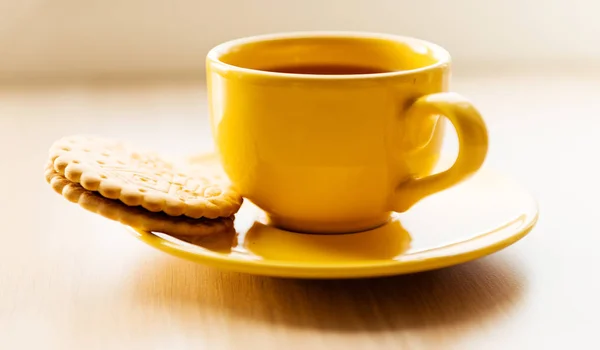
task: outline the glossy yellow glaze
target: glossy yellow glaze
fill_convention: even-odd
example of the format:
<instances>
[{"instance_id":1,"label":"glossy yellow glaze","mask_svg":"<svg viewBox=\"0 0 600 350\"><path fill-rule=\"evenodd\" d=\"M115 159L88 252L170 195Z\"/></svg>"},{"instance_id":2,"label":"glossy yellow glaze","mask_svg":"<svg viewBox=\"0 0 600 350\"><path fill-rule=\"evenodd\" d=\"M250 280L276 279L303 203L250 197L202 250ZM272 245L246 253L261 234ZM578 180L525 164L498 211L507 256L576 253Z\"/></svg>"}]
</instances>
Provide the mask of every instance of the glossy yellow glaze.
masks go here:
<instances>
[{"instance_id":1,"label":"glossy yellow glaze","mask_svg":"<svg viewBox=\"0 0 600 350\"><path fill-rule=\"evenodd\" d=\"M213 132L225 171L241 194L267 212L273 225L301 232L355 232L383 225L393 212L403 212L425 197L457 184L475 172L483 163L487 149L487 132L480 114L464 97L448 91L450 57L444 49L424 41L394 36L354 33L297 33L248 38L225 43L213 49L207 57L208 89ZM289 64L298 65L340 65L373 67L386 73L343 75L288 74L260 70ZM441 174L431 175L440 155L445 120L444 115L456 128L460 143L459 156L454 166Z\"/></svg>"},{"instance_id":2,"label":"glossy yellow glaze","mask_svg":"<svg viewBox=\"0 0 600 350\"><path fill-rule=\"evenodd\" d=\"M135 236L144 242L164 252L199 263L240 272L283 277L312 278L358 278L408 273L444 267L472 260L497 251L517 241L528 233L536 223L538 215L537 205L528 192L505 177L488 170L482 170L472 177L458 185L430 196L420 202L407 212L393 215L387 223L374 229L357 233L333 235L302 234L279 229L270 225L263 211L247 201L236 216L234 230L224 235L213 237L201 237L188 242L167 235L129 229ZM216 156L203 160L217 162Z\"/></svg>"}]
</instances>

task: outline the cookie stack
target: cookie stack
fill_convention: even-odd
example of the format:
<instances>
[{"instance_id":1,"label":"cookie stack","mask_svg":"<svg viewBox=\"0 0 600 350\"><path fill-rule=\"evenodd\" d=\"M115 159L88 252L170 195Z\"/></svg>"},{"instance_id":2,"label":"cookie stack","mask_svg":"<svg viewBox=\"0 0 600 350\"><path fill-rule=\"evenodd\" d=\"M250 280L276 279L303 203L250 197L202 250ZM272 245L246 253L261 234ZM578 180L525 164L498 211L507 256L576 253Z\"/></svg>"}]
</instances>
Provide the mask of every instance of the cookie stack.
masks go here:
<instances>
[{"instance_id":1,"label":"cookie stack","mask_svg":"<svg viewBox=\"0 0 600 350\"><path fill-rule=\"evenodd\" d=\"M45 178L55 191L73 203L77 203L87 210L138 229L182 236L192 236L217 234L231 230L234 216L242 204L242 197L229 186L225 176L215 169L202 168L193 170L188 167L176 165L152 152L140 152L118 140L97 137L76 135L62 138L53 144L49 152L49 161L45 170Z\"/></svg>"}]
</instances>

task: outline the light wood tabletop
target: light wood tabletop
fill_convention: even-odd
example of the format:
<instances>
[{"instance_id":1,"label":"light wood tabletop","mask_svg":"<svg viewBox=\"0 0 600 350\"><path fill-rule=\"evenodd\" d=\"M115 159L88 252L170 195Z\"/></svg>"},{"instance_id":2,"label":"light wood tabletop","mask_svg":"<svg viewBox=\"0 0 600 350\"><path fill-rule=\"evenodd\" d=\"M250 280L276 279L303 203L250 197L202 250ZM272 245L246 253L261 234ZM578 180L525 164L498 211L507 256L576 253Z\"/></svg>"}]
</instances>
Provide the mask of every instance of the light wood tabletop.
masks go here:
<instances>
[{"instance_id":1,"label":"light wood tabletop","mask_svg":"<svg viewBox=\"0 0 600 350\"><path fill-rule=\"evenodd\" d=\"M453 89L470 97L481 108L490 129L490 151L486 165L506 171L531 190L540 203L540 222L529 235L511 247L483 259L450 268L411 275L365 280L315 281L258 277L208 268L161 253L131 237L118 224L85 211L54 194L42 178L49 144L67 134L91 133L127 139L174 154L191 154L212 148L202 80L179 82L110 82L0 86L0 181L2 228L0 232L0 349L441 349L523 349L555 347L599 348L600 281L596 272L600 265L597 198L600 193L596 153L600 148L600 77L502 74L475 74L454 78ZM451 134L446 145L450 153L456 146Z\"/></svg>"}]
</instances>

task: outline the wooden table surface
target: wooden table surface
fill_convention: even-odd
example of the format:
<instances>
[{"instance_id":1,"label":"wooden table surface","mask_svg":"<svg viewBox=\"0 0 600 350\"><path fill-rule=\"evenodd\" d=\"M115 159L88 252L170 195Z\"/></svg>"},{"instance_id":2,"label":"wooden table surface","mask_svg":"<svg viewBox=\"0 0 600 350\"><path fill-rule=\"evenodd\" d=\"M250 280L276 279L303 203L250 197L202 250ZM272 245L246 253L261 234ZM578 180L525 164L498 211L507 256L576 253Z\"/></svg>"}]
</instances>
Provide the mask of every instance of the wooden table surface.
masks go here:
<instances>
[{"instance_id":1,"label":"wooden table surface","mask_svg":"<svg viewBox=\"0 0 600 350\"><path fill-rule=\"evenodd\" d=\"M367 280L331 281L289 280L251 276L212 269L163 254L130 237L119 225L87 212L55 195L41 176L50 143L65 134L92 133L128 139L175 153L192 153L211 148L202 81L159 83L84 83L0 86L0 191L3 228L0 232L0 349L400 349L523 349L556 347L599 348L600 283L597 271L600 266L600 240L596 199L600 192L597 166L600 147L600 77L505 74L501 77L490 75L455 76L453 89L471 97L485 115L490 131L491 146L487 164L508 171L532 191L541 204L540 224L524 240L487 258L447 269L411 275ZM447 143L450 152L455 145L451 134Z\"/></svg>"}]
</instances>

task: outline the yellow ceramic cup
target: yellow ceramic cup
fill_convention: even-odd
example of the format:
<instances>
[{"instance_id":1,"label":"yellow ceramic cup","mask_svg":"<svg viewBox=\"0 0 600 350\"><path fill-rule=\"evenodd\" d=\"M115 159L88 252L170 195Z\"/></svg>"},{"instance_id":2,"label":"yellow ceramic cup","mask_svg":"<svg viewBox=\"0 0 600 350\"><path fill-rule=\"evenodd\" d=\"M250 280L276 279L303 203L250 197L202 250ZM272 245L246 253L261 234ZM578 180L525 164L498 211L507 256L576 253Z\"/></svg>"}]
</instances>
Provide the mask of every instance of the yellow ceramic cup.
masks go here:
<instances>
[{"instance_id":1,"label":"yellow ceramic cup","mask_svg":"<svg viewBox=\"0 0 600 350\"><path fill-rule=\"evenodd\" d=\"M213 48L207 56L207 77L212 128L221 161L232 183L241 194L266 212L274 225L299 232L341 233L369 229L385 223L392 211L403 212L425 197L455 185L477 171L485 160L488 143L486 127L479 113L467 99L447 90L450 76L450 57L447 51L437 45L416 39L390 35L347 32L308 32L267 35L234 40ZM458 135L460 150L454 165L441 173L431 174L441 152L445 118L451 122Z\"/></svg>"}]
</instances>

